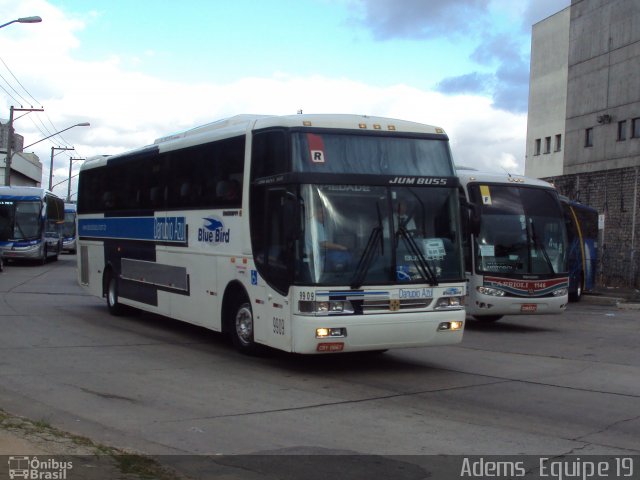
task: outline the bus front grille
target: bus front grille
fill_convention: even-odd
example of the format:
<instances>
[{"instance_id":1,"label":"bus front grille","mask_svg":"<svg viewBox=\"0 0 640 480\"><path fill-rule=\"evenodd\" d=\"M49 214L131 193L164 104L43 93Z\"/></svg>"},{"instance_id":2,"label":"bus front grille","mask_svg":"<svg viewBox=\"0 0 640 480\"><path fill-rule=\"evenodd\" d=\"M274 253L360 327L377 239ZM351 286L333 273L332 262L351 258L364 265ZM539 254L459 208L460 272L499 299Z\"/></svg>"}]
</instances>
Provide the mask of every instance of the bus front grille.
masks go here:
<instances>
[{"instance_id":1,"label":"bus front grille","mask_svg":"<svg viewBox=\"0 0 640 480\"><path fill-rule=\"evenodd\" d=\"M403 310L424 309L428 307L432 303L433 299L431 298L421 298L417 299L368 299L364 301L362 307L363 313L384 313Z\"/></svg>"}]
</instances>

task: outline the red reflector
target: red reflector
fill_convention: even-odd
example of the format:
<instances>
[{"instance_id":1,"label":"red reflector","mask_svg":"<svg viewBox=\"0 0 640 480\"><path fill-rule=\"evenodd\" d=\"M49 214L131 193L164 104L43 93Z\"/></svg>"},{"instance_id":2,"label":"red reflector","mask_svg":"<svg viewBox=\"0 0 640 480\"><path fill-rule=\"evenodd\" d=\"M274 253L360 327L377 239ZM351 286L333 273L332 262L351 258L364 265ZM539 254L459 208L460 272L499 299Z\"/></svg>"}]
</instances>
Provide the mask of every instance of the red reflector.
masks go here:
<instances>
[{"instance_id":1,"label":"red reflector","mask_svg":"<svg viewBox=\"0 0 640 480\"><path fill-rule=\"evenodd\" d=\"M521 307L521 312L536 312L537 310L537 304L523 304Z\"/></svg>"},{"instance_id":2,"label":"red reflector","mask_svg":"<svg viewBox=\"0 0 640 480\"><path fill-rule=\"evenodd\" d=\"M317 347L317 351L320 352L335 352L342 351L344 348L344 343L342 342L338 342L334 343L319 343Z\"/></svg>"}]
</instances>

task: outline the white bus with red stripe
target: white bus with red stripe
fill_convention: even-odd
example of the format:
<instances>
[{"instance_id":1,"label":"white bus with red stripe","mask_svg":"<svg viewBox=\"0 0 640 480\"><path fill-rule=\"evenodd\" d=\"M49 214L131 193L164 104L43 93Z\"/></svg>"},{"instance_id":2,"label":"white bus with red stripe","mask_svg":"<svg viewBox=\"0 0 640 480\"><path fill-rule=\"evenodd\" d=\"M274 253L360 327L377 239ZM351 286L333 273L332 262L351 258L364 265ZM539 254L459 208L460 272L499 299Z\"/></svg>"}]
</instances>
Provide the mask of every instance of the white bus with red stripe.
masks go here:
<instances>
[{"instance_id":1,"label":"white bus with red stripe","mask_svg":"<svg viewBox=\"0 0 640 480\"><path fill-rule=\"evenodd\" d=\"M498 320L505 315L538 314L557 314L565 311L568 300L568 286L569 282L567 264L568 256L566 222L559 196L552 184L543 181L516 175L480 172L466 167L458 167L457 171L464 197L470 208L471 221L464 243L465 269L469 281L466 305L467 313L479 320L489 322Z\"/></svg>"}]
</instances>

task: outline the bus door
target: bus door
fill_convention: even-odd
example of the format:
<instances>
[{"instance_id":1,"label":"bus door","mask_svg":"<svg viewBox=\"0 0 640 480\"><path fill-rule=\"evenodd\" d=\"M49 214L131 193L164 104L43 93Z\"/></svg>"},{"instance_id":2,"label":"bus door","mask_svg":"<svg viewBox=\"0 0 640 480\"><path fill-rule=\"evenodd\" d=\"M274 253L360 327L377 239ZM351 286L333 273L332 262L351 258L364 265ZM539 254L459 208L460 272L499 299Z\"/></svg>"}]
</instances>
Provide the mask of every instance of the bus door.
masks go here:
<instances>
[{"instance_id":1,"label":"bus door","mask_svg":"<svg viewBox=\"0 0 640 480\"><path fill-rule=\"evenodd\" d=\"M292 340L291 307L288 294L292 283L294 253L296 248L294 240L296 201L297 197L284 187L275 187L265 190L265 207L264 211L268 213L262 221L263 229L259 234L261 239L260 252L256 257L258 262L262 263L260 270L266 278L252 280L252 288L256 295L254 305L254 338L276 348L289 350Z\"/></svg>"}]
</instances>

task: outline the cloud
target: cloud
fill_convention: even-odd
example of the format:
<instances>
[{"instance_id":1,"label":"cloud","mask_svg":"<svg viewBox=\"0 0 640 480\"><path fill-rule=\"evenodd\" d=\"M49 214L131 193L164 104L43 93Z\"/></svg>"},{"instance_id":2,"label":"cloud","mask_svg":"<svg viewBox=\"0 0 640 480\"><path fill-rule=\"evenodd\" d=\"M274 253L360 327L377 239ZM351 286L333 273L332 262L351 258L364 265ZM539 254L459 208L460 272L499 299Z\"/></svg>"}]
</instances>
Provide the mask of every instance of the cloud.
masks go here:
<instances>
[{"instance_id":1,"label":"cloud","mask_svg":"<svg viewBox=\"0 0 640 480\"><path fill-rule=\"evenodd\" d=\"M87 158L95 155L114 154L151 143L158 137L241 113L270 114L293 114L301 108L306 113L351 113L385 116L441 126L449 135L455 160L460 163L495 171L506 165L516 173L523 172L526 115L500 110L478 89L473 89L474 81L487 87L491 79L480 74L442 85L447 94L405 85L375 85L349 78L338 78L321 75L297 75L285 71L269 75L240 78L225 82L179 82L156 77L126 68L119 55L88 61L77 60L73 54L79 43L76 35L87 27L88 19L70 18L43 0L22 0L19 12L15 9L5 14L10 18L37 13L48 19L40 24L16 26L20 36L4 36L2 57L30 93L44 106L46 115L33 113L16 121L15 128L28 144L46 136L30 120L37 117L47 124L52 121L57 131L80 122L91 122L91 127L76 127L64 133L64 140L77 149L73 152L62 152L54 157L54 183L63 181L68 177L69 156ZM61 144L43 141L32 148L43 164L44 185L48 180L51 146ZM8 117L9 106L15 102L0 91L0 117ZM486 2L452 2L459 6L467 3L478 8ZM55 191L66 196L66 183L62 183ZM0 0L0 7L10 5L8 1ZM79 162L73 162L74 173L79 167ZM391 2L378 2L388 7ZM75 180L71 192L76 191Z\"/></svg>"},{"instance_id":2,"label":"cloud","mask_svg":"<svg viewBox=\"0 0 640 480\"><path fill-rule=\"evenodd\" d=\"M360 11L359 22L371 30L376 39L383 40L394 38L403 38L420 39L445 36L462 33L469 31L476 20L486 12L490 0L451 0L439 2L429 2L422 0L363 0L358 3Z\"/></svg>"},{"instance_id":3,"label":"cloud","mask_svg":"<svg viewBox=\"0 0 640 480\"><path fill-rule=\"evenodd\" d=\"M463 37L468 41L478 37L479 42L469 59L482 67L476 71L442 79L435 89L447 94L477 93L491 96L495 107L516 113L525 112L527 108L529 75L529 41L532 24L552 15L570 4L570 0L532 0L516 2L509 0L456 0L444 2L426 2L422 0L364 0L359 4L362 12L360 22L369 29L377 40L406 39L455 38ZM490 24L489 18L499 15L510 19L501 31L494 31L495 23Z\"/></svg>"},{"instance_id":4,"label":"cloud","mask_svg":"<svg viewBox=\"0 0 640 480\"><path fill-rule=\"evenodd\" d=\"M442 80L436 87L437 91L447 94L467 94L469 93L485 95L492 90L495 79L494 75L490 74L485 74L477 72L454 77L449 77Z\"/></svg>"}]
</instances>

